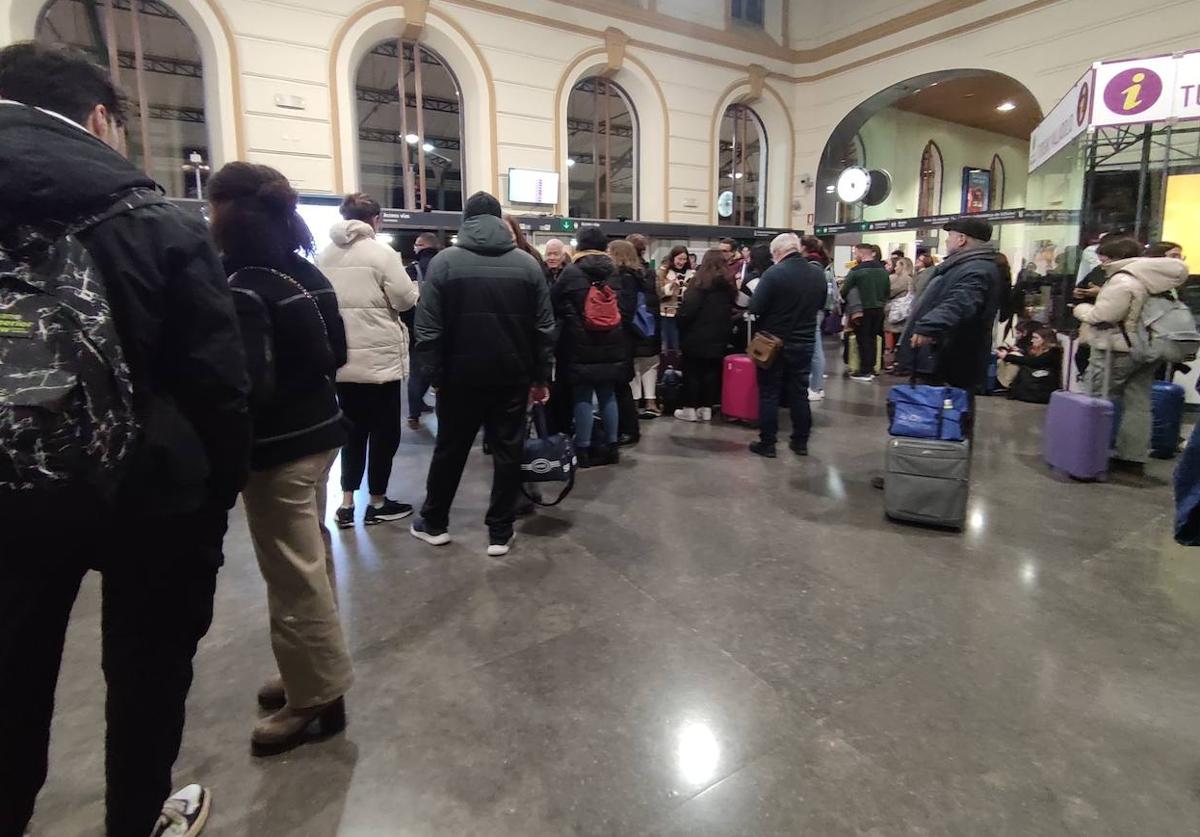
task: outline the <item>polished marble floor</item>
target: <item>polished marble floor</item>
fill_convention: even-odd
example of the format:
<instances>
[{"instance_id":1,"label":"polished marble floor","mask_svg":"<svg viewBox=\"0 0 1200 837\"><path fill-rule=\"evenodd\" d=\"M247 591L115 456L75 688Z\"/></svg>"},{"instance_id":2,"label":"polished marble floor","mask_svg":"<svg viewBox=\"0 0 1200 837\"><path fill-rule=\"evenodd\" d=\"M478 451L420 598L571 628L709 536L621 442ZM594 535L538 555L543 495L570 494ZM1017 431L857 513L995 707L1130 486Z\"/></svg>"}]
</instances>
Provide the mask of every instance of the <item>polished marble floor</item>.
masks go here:
<instances>
[{"instance_id":1,"label":"polished marble floor","mask_svg":"<svg viewBox=\"0 0 1200 837\"><path fill-rule=\"evenodd\" d=\"M255 688L271 670L263 590L240 512L235 514L211 632L199 653L178 780L203 782L214 789L213 835L838 835L842 834L1185 835L1200 833L1200 553L1170 543L1170 463L1153 463L1144 483L1077 484L1055 481L1039 461L1041 407L983 399L968 531L956 535L890 524L869 481L881 463L885 387L831 379L808 459L761 460L745 453L747 429L649 422L641 446L618 467L587 472L567 503L521 524L516 551L502 562L484 556L485 457L473 455L452 525L459 540L439 551L409 537L406 523L335 533L344 616L357 670L347 734L266 761L250 758ZM97 835L102 803L102 687L98 661L98 584L90 580L75 611L60 687L50 775L34 824L34 835ZM431 448L429 431L406 432L392 482L392 496L417 503Z\"/></svg>"}]
</instances>

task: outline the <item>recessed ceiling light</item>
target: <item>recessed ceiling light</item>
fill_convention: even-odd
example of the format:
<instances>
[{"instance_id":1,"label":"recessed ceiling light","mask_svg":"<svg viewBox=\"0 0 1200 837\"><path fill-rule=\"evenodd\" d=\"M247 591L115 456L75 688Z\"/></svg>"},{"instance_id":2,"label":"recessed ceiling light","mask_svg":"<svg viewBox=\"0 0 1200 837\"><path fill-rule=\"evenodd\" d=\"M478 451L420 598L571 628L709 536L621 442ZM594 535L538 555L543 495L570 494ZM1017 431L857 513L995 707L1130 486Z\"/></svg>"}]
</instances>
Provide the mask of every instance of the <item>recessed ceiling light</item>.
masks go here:
<instances>
[{"instance_id":1,"label":"recessed ceiling light","mask_svg":"<svg viewBox=\"0 0 1200 837\"><path fill-rule=\"evenodd\" d=\"M423 151L427 153L433 152L435 150L435 146L432 143L426 142L422 146Z\"/></svg>"},{"instance_id":2,"label":"recessed ceiling light","mask_svg":"<svg viewBox=\"0 0 1200 837\"><path fill-rule=\"evenodd\" d=\"M405 137L405 141L410 145L416 145L420 141L420 137L418 135L409 133Z\"/></svg>"},{"instance_id":3,"label":"recessed ceiling light","mask_svg":"<svg viewBox=\"0 0 1200 837\"><path fill-rule=\"evenodd\" d=\"M568 158L566 162L568 167L572 167L576 165L576 160L573 158Z\"/></svg>"},{"instance_id":4,"label":"recessed ceiling light","mask_svg":"<svg viewBox=\"0 0 1200 837\"><path fill-rule=\"evenodd\" d=\"M996 110L1002 112L1008 112L1016 109L1017 105L1010 101L1005 101L996 107Z\"/></svg>"}]
</instances>

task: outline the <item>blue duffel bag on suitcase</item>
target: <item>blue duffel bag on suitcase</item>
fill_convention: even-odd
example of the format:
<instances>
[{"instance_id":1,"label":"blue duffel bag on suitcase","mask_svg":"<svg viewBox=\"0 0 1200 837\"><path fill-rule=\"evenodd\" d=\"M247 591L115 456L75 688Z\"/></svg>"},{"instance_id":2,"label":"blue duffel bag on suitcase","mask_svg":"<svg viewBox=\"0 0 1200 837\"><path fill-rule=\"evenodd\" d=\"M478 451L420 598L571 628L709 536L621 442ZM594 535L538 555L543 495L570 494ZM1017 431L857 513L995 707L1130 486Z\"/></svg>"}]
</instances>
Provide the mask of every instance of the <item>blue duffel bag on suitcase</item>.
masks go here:
<instances>
[{"instance_id":1,"label":"blue duffel bag on suitcase","mask_svg":"<svg viewBox=\"0 0 1200 837\"><path fill-rule=\"evenodd\" d=\"M947 441L963 441L966 437L966 426L970 417L970 401L967 391L954 387L911 384L892 386L888 396L889 432L890 436Z\"/></svg>"},{"instance_id":2,"label":"blue duffel bag on suitcase","mask_svg":"<svg viewBox=\"0 0 1200 837\"><path fill-rule=\"evenodd\" d=\"M1184 388L1177 384L1165 381L1154 381L1152 392L1152 423L1151 454L1154 458L1172 459L1178 451L1185 400Z\"/></svg>"}]
</instances>

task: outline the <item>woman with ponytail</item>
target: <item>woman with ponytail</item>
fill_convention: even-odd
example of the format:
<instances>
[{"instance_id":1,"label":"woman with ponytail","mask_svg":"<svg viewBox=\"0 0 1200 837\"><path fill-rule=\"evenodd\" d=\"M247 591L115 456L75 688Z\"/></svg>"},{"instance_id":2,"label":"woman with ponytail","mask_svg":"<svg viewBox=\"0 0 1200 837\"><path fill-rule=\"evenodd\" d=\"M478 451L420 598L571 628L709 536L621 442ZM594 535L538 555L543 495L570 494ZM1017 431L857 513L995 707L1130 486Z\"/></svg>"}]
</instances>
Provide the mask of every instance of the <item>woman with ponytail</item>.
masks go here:
<instances>
[{"instance_id":1,"label":"woman with ponytail","mask_svg":"<svg viewBox=\"0 0 1200 837\"><path fill-rule=\"evenodd\" d=\"M252 472L242 495L257 560L267 586L271 640L279 672L259 690L259 705L275 712L259 721L251 736L254 755L280 754L305 742L308 728L315 720L325 734L341 731L345 724L344 696L354 677L338 615L329 532L324 525L326 485L332 464L347 437L333 379L346 360L345 335L333 288L321 273L298 253L313 251L312 235L296 211L297 195L283 175L270 167L235 161L215 174L209 184L213 235L222 253L238 312L251 381L254 428Z\"/></svg>"}]
</instances>

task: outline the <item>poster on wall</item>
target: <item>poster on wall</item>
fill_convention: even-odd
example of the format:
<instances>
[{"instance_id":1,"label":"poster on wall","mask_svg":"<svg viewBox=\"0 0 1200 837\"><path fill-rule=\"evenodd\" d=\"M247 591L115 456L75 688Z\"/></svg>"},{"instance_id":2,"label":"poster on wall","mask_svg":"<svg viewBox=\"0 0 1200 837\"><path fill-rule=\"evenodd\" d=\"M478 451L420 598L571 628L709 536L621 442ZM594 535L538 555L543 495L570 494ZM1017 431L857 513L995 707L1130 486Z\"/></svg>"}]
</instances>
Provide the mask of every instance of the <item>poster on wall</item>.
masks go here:
<instances>
[{"instance_id":1,"label":"poster on wall","mask_svg":"<svg viewBox=\"0 0 1200 837\"><path fill-rule=\"evenodd\" d=\"M991 174L989 170L966 167L963 171L962 198L961 213L966 214L974 214L988 211L990 207L991 181Z\"/></svg>"}]
</instances>

